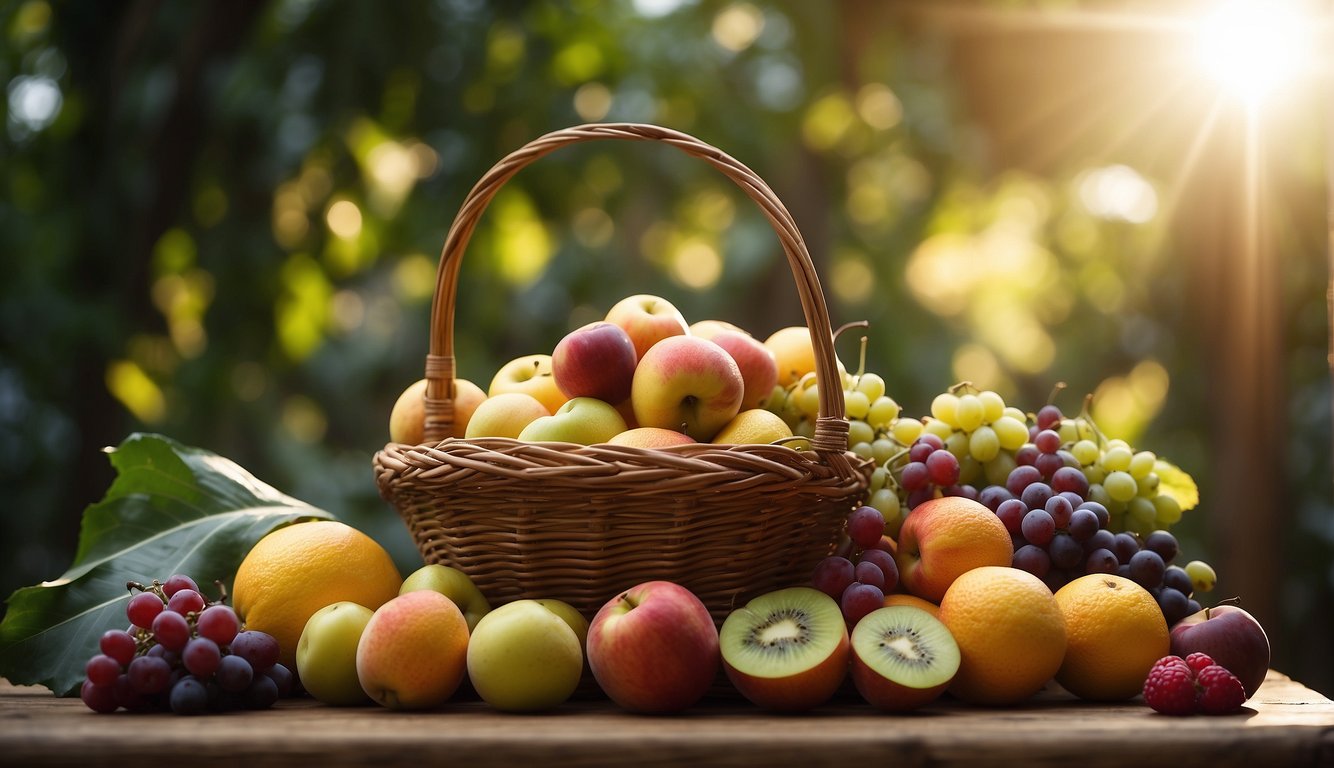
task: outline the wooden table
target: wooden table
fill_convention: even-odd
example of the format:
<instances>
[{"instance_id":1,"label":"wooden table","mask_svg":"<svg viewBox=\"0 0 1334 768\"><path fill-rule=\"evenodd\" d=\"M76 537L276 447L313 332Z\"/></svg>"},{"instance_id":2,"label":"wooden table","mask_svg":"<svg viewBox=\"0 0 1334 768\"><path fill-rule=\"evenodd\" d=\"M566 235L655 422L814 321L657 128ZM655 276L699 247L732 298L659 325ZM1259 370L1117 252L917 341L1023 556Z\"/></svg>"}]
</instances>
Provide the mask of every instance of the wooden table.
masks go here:
<instances>
[{"instance_id":1,"label":"wooden table","mask_svg":"<svg viewBox=\"0 0 1334 768\"><path fill-rule=\"evenodd\" d=\"M649 717L630 715L601 699L576 700L543 715L500 715L476 700L455 702L436 712L405 714L372 707L345 709L328 708L308 699L283 700L273 710L192 717L163 714L93 714L77 699L58 699L42 688L22 688L0 681L0 766L98 765L275 766L499 766L530 768L552 765L623 766L837 766L841 768L969 765L1209 767L1334 766L1334 702L1273 671L1243 713L1231 716L1175 718L1157 715L1138 701L1114 705L1082 703L1057 690L1042 694L1024 706L1001 709L974 708L947 700L911 716L880 715L852 698L841 698L811 714L770 715L740 701L708 700L681 716Z\"/></svg>"}]
</instances>

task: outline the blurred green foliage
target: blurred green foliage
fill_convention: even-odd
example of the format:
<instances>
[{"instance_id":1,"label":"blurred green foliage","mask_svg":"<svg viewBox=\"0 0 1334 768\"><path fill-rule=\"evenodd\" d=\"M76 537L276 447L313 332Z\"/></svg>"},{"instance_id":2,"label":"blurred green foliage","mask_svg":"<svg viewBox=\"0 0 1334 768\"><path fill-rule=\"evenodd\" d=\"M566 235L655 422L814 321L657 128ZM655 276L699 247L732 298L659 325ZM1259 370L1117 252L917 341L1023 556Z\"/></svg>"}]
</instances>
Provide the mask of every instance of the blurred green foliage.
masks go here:
<instances>
[{"instance_id":1,"label":"blurred green foliage","mask_svg":"<svg viewBox=\"0 0 1334 768\"><path fill-rule=\"evenodd\" d=\"M1023 4L998 3L996 32L965 15L923 19L891 3L714 2L710 0L335 2L92 3L26 0L0 11L0 80L8 84L0 151L0 479L4 492L0 593L59 574L71 557L81 509L101 496L112 474L99 449L143 428L226 455L285 492L329 510L378 537L408 571L419 561L402 525L376 494L369 467L397 393L421 375L438 248L464 194L492 163L545 131L589 121L648 121L687 131L735 156L765 178L794 213L821 272L834 323L869 319L867 362L909 413L926 414L932 395L966 378L1033 412L1064 382L1055 402L1074 413L1088 392L1102 429L1169 458L1199 480L1204 502L1180 527L1185 552L1229 570L1214 548L1247 532L1209 527L1219 450L1236 415L1212 399L1215 309L1198 287L1201 251L1182 159L1193 147L1124 90L1161 107L1153 76L1109 54L1104 70L1124 74L1115 113L1092 72L1043 70L1041 80L1062 96L1050 116L1032 108L1029 83L994 84L1012 73L984 55L1024 14ZM761 335L804 321L776 239L754 205L712 169L669 148L616 142L566 148L521 172L497 197L472 240L460 282L456 343L461 375L483 385L505 360L550 349L563 333L632 293L658 293L693 319L724 318ZM1248 597L1282 615L1275 665L1328 692L1334 685L1329 659L1295 630L1331 604L1330 410L1322 142L1316 110L1295 110L1283 135L1276 242L1279 408L1267 415L1282 443L1261 446L1252 483L1272 497L1273 513L1254 510L1254 526L1281 525L1280 594ZM1071 39L1060 27L1027 38L1037 48ZM842 359L856 362L859 352L850 335L839 342Z\"/></svg>"}]
</instances>

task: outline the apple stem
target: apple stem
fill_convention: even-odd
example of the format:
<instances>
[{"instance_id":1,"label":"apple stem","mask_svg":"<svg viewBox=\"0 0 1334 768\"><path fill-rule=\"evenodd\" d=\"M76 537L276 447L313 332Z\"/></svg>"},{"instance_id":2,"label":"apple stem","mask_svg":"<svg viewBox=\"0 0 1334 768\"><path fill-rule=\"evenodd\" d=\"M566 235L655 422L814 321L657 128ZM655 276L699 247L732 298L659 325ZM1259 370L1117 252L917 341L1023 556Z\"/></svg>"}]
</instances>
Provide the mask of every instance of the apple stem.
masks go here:
<instances>
[{"instance_id":1,"label":"apple stem","mask_svg":"<svg viewBox=\"0 0 1334 768\"><path fill-rule=\"evenodd\" d=\"M629 593L623 593L619 598L619 600L627 605L632 609L637 607L638 603L630 597Z\"/></svg>"}]
</instances>

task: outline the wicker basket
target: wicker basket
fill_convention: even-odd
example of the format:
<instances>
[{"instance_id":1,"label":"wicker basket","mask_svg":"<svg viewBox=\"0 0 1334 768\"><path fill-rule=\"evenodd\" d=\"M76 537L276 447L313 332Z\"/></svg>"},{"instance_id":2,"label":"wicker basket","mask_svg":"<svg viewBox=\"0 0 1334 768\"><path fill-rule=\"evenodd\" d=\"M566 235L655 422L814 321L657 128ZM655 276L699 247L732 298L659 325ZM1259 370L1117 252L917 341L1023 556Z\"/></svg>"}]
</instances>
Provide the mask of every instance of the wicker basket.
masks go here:
<instances>
[{"instance_id":1,"label":"wicker basket","mask_svg":"<svg viewBox=\"0 0 1334 768\"><path fill-rule=\"evenodd\" d=\"M380 494L401 514L426 562L450 564L466 572L495 606L530 596L565 600L589 617L618 592L653 578L675 581L697 593L719 623L734 606L767 591L805 581L814 565L835 545L848 510L864 496L871 466L847 450L847 430L827 308L808 251L788 211L762 179L732 157L684 133L643 124L592 124L548 133L502 159L477 183L463 203L444 243L432 312L423 445L387 444L373 459ZM475 225L500 186L526 165L565 145L599 139L658 141L705 160L739 185L761 208L776 231L790 263L816 354L820 408L810 452L777 445L689 445L663 449L524 442L501 438L439 440L451 427L452 403L454 311L460 262Z\"/></svg>"}]
</instances>

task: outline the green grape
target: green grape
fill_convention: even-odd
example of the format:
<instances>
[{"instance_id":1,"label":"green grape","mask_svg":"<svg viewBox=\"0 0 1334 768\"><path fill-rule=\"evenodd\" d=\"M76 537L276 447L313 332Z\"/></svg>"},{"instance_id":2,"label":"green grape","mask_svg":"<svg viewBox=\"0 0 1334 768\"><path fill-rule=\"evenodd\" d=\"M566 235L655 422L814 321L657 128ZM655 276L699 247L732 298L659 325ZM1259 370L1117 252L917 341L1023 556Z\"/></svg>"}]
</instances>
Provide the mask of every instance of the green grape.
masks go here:
<instances>
[{"instance_id":1,"label":"green grape","mask_svg":"<svg viewBox=\"0 0 1334 768\"><path fill-rule=\"evenodd\" d=\"M1156 530L1154 522L1146 522L1130 513L1125 514L1125 530L1138 534L1142 537L1144 537Z\"/></svg>"},{"instance_id":2,"label":"green grape","mask_svg":"<svg viewBox=\"0 0 1334 768\"><path fill-rule=\"evenodd\" d=\"M1090 482L1090 488L1087 497L1089 501L1094 501L1101 504L1110 511L1112 507L1112 499L1101 482L1096 483Z\"/></svg>"},{"instance_id":3,"label":"green grape","mask_svg":"<svg viewBox=\"0 0 1334 768\"><path fill-rule=\"evenodd\" d=\"M1157 461L1157 457L1153 452L1147 451L1141 451L1134 454L1128 467L1129 473L1138 480L1144 478L1153 471Z\"/></svg>"},{"instance_id":4,"label":"green grape","mask_svg":"<svg viewBox=\"0 0 1334 768\"><path fill-rule=\"evenodd\" d=\"M888 488L883 488L871 495L868 501L868 505L873 507L880 511L885 521L884 534L897 539L903 521L902 506L897 494Z\"/></svg>"},{"instance_id":5,"label":"green grape","mask_svg":"<svg viewBox=\"0 0 1334 768\"><path fill-rule=\"evenodd\" d=\"M872 442L873 460L878 464L882 465L901 449L891 439L880 437Z\"/></svg>"},{"instance_id":6,"label":"green grape","mask_svg":"<svg viewBox=\"0 0 1334 768\"><path fill-rule=\"evenodd\" d=\"M1117 446L1109 448L1103 452L1100 462L1108 471L1125 471L1129 469L1130 463L1133 456L1132 452L1127 448L1123 446Z\"/></svg>"},{"instance_id":7,"label":"green grape","mask_svg":"<svg viewBox=\"0 0 1334 768\"><path fill-rule=\"evenodd\" d=\"M780 385L776 385L764 402L763 407L768 410L781 416L788 403L788 394L786 389Z\"/></svg>"},{"instance_id":8,"label":"green grape","mask_svg":"<svg viewBox=\"0 0 1334 768\"><path fill-rule=\"evenodd\" d=\"M1098 461L1100 455L1100 451L1095 442L1087 439L1081 439L1073 444L1070 450L1072 454L1082 466L1087 467Z\"/></svg>"},{"instance_id":9,"label":"green grape","mask_svg":"<svg viewBox=\"0 0 1334 768\"><path fill-rule=\"evenodd\" d=\"M1107 449L1122 449L1133 452L1128 444L1125 440L1118 438L1114 438L1107 441L1105 447Z\"/></svg>"},{"instance_id":10,"label":"green grape","mask_svg":"<svg viewBox=\"0 0 1334 768\"><path fill-rule=\"evenodd\" d=\"M866 442L857 442L851 446L851 451L863 459L873 459L873 450L870 443Z\"/></svg>"},{"instance_id":11,"label":"green grape","mask_svg":"<svg viewBox=\"0 0 1334 768\"><path fill-rule=\"evenodd\" d=\"M984 475L988 484L1004 486L1010 474L1016 467L1017 463L1012 453L1006 452L1001 452L994 458L984 464Z\"/></svg>"},{"instance_id":12,"label":"green grape","mask_svg":"<svg viewBox=\"0 0 1334 768\"><path fill-rule=\"evenodd\" d=\"M872 402L885 395L886 389L886 385L884 379L877 374L868 372L863 374L857 379L855 389L866 395L868 401Z\"/></svg>"},{"instance_id":13,"label":"green grape","mask_svg":"<svg viewBox=\"0 0 1334 768\"><path fill-rule=\"evenodd\" d=\"M900 445L909 446L924 432L924 425L920 420L900 417L893 422L890 431L894 438Z\"/></svg>"},{"instance_id":14,"label":"green grape","mask_svg":"<svg viewBox=\"0 0 1334 768\"><path fill-rule=\"evenodd\" d=\"M1097 433L1089 420L1081 417L1076 419L1075 422L1077 429L1077 439L1091 441L1096 443L1097 437Z\"/></svg>"},{"instance_id":15,"label":"green grape","mask_svg":"<svg viewBox=\"0 0 1334 768\"><path fill-rule=\"evenodd\" d=\"M1083 467L1083 471L1090 484L1100 484L1104 482L1109 473L1107 469L1100 464L1095 463Z\"/></svg>"},{"instance_id":16,"label":"green grape","mask_svg":"<svg viewBox=\"0 0 1334 768\"><path fill-rule=\"evenodd\" d=\"M870 480L869 491L873 493L885 487L890 476L889 470L883 466L877 466L871 475Z\"/></svg>"},{"instance_id":17,"label":"green grape","mask_svg":"<svg viewBox=\"0 0 1334 768\"><path fill-rule=\"evenodd\" d=\"M1207 592L1212 591L1217 581L1217 576L1215 571L1210 565L1203 561L1195 560L1188 563L1184 568L1191 580L1195 592Z\"/></svg>"},{"instance_id":18,"label":"green grape","mask_svg":"<svg viewBox=\"0 0 1334 768\"><path fill-rule=\"evenodd\" d=\"M984 406L977 396L972 394L965 394L958 397L956 402L955 419L957 426L965 432L972 432L982 425L984 418Z\"/></svg>"},{"instance_id":19,"label":"green grape","mask_svg":"<svg viewBox=\"0 0 1334 768\"><path fill-rule=\"evenodd\" d=\"M985 463L994 459L1000 452L1000 441L996 432L991 426L983 425L976 428L969 437L969 454L979 462Z\"/></svg>"},{"instance_id":20,"label":"green grape","mask_svg":"<svg viewBox=\"0 0 1334 768\"><path fill-rule=\"evenodd\" d=\"M1102 484L1111 498L1116 501L1127 502L1136 497L1138 487L1133 478L1126 471L1111 471L1104 480Z\"/></svg>"},{"instance_id":21,"label":"green grape","mask_svg":"<svg viewBox=\"0 0 1334 768\"><path fill-rule=\"evenodd\" d=\"M957 419L957 409L959 398L954 394L946 392L938 395L934 398L930 408L931 416L953 428L959 426Z\"/></svg>"},{"instance_id":22,"label":"green grape","mask_svg":"<svg viewBox=\"0 0 1334 768\"><path fill-rule=\"evenodd\" d=\"M978 400L982 403L984 411L983 418L984 423L993 423L1004 415L1005 403L1002 397L997 393L990 390L980 392L977 396Z\"/></svg>"},{"instance_id":23,"label":"green grape","mask_svg":"<svg viewBox=\"0 0 1334 768\"><path fill-rule=\"evenodd\" d=\"M1073 419L1062 419L1058 427L1057 431L1061 438L1062 444L1069 444L1079 440L1079 435L1077 427Z\"/></svg>"},{"instance_id":24,"label":"green grape","mask_svg":"<svg viewBox=\"0 0 1334 768\"><path fill-rule=\"evenodd\" d=\"M923 431L934 434L945 442L954 432L954 427L947 423L939 419L931 417L926 417L923 427Z\"/></svg>"},{"instance_id":25,"label":"green grape","mask_svg":"<svg viewBox=\"0 0 1334 768\"><path fill-rule=\"evenodd\" d=\"M1152 502L1142 497L1135 497L1127 502L1127 513L1129 517L1142 524L1148 526L1152 531L1157 517L1157 510Z\"/></svg>"},{"instance_id":26,"label":"green grape","mask_svg":"<svg viewBox=\"0 0 1334 768\"><path fill-rule=\"evenodd\" d=\"M961 463L969 453L969 437L963 432L960 431L950 432L950 435L944 439L945 448L957 458Z\"/></svg>"},{"instance_id":27,"label":"green grape","mask_svg":"<svg viewBox=\"0 0 1334 768\"><path fill-rule=\"evenodd\" d=\"M864 393L857 390L844 391L845 413L848 419L866 419L870 406L870 401Z\"/></svg>"},{"instance_id":28,"label":"green grape","mask_svg":"<svg viewBox=\"0 0 1334 768\"><path fill-rule=\"evenodd\" d=\"M1160 494L1150 499L1156 510L1156 522L1165 529L1179 522L1183 514L1181 507L1175 498L1166 494Z\"/></svg>"},{"instance_id":29,"label":"green grape","mask_svg":"<svg viewBox=\"0 0 1334 768\"><path fill-rule=\"evenodd\" d=\"M850 445L861 443L866 443L869 451L870 444L875 438L875 431L869 424L864 421L858 420L850 420L849 427L848 440Z\"/></svg>"},{"instance_id":30,"label":"green grape","mask_svg":"<svg viewBox=\"0 0 1334 768\"><path fill-rule=\"evenodd\" d=\"M960 472L958 484L963 485L970 485L979 486L984 475L982 464L970 455L960 458Z\"/></svg>"},{"instance_id":31,"label":"green grape","mask_svg":"<svg viewBox=\"0 0 1334 768\"><path fill-rule=\"evenodd\" d=\"M1002 415L1007 416L1014 419L1022 424L1026 424L1029 419L1028 415L1020 409L1012 406L1006 406L1003 411Z\"/></svg>"},{"instance_id":32,"label":"green grape","mask_svg":"<svg viewBox=\"0 0 1334 768\"><path fill-rule=\"evenodd\" d=\"M819 394L817 385L813 384L805 388L795 395L798 410L807 418L812 419L817 418L819 407Z\"/></svg>"},{"instance_id":33,"label":"green grape","mask_svg":"<svg viewBox=\"0 0 1334 768\"><path fill-rule=\"evenodd\" d=\"M809 418L804 418L799 421L797 425L793 430L794 436L804 437L809 439L813 438L815 429L813 419Z\"/></svg>"},{"instance_id":34,"label":"green grape","mask_svg":"<svg viewBox=\"0 0 1334 768\"><path fill-rule=\"evenodd\" d=\"M1159 476L1155 473L1150 473L1146 476L1138 480L1138 495L1149 498L1155 497L1158 493L1161 480Z\"/></svg>"},{"instance_id":35,"label":"green grape","mask_svg":"<svg viewBox=\"0 0 1334 768\"><path fill-rule=\"evenodd\" d=\"M1007 414L991 422L991 426L998 440L1000 448L1009 451L1014 451L1021 447L1028 440L1028 429L1025 423Z\"/></svg>"},{"instance_id":36,"label":"green grape","mask_svg":"<svg viewBox=\"0 0 1334 768\"><path fill-rule=\"evenodd\" d=\"M901 410L899 405L890 397L882 395L872 401L866 417L869 423L878 428L888 426L898 417Z\"/></svg>"}]
</instances>

